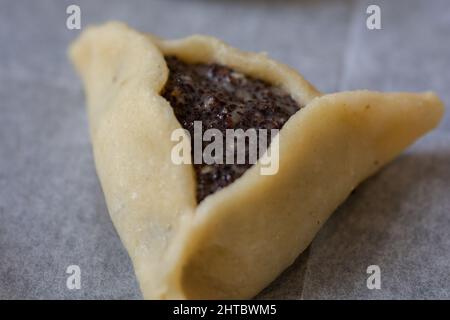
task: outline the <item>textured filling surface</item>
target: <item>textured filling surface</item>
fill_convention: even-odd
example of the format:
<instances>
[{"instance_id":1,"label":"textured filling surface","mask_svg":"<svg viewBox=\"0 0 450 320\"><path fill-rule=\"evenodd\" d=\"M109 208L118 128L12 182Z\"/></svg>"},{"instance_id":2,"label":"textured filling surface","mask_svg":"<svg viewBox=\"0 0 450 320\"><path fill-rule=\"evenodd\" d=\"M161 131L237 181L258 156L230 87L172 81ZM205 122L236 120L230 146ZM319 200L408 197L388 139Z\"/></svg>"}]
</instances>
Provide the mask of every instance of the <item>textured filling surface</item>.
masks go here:
<instances>
[{"instance_id":1,"label":"textured filling surface","mask_svg":"<svg viewBox=\"0 0 450 320\"><path fill-rule=\"evenodd\" d=\"M226 129L281 129L288 119L302 107L284 90L261 80L239 73L228 67L216 64L188 64L173 56L165 57L170 72L168 80L162 92L162 96L168 100L174 111L176 117L184 129L188 130L191 136L192 154L194 150L194 121L201 121L203 131L212 128L220 130L225 138ZM196 197L198 202L202 201L205 197L228 185L237 179L252 165L246 156L245 164L225 164L225 151L223 164L207 164L203 162L194 166L197 183ZM211 142L203 142L204 149Z\"/></svg>"}]
</instances>

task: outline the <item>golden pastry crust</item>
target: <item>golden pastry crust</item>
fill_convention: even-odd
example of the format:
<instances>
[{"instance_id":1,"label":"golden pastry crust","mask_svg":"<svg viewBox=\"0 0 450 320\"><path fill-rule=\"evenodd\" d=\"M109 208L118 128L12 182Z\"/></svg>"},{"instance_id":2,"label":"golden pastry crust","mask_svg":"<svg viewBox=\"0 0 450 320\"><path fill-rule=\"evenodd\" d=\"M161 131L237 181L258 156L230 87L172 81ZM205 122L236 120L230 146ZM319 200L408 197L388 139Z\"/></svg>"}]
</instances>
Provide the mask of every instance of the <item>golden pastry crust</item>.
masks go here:
<instances>
[{"instance_id":1,"label":"golden pastry crust","mask_svg":"<svg viewBox=\"0 0 450 320\"><path fill-rule=\"evenodd\" d=\"M443 113L443 104L433 93L384 93L360 91L322 95L295 71L260 54L243 52L211 37L197 35L179 40L164 40L137 32L120 23L115 22L87 29L70 48L70 55L84 81L87 95L92 141L97 169L112 220L132 260L144 298L154 299L213 298L251 298L278 276L309 244L318 230L336 208L359 183L397 155L419 137L437 125ZM197 205L195 198L195 181L192 165L173 165L170 156L174 142L169 141L173 129L181 128L168 102L159 95L169 74L163 55L174 55L187 62L218 63L284 88L304 108L289 119L279 134L279 172L274 175L261 176L259 161L233 183L208 197Z\"/></svg>"}]
</instances>

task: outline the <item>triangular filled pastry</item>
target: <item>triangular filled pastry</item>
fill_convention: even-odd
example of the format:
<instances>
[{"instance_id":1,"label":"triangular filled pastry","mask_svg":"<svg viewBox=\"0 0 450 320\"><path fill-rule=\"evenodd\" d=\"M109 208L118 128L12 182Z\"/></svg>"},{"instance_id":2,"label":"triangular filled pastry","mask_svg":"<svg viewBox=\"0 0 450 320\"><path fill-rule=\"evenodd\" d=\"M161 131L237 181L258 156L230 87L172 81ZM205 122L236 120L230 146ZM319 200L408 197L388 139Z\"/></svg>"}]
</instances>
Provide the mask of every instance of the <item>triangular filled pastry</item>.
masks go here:
<instances>
[{"instance_id":1,"label":"triangular filled pastry","mask_svg":"<svg viewBox=\"0 0 450 320\"><path fill-rule=\"evenodd\" d=\"M443 105L434 93L384 93L364 91L344 92L323 95L291 68L270 59L264 54L243 52L211 37L197 35L178 40L164 40L135 31L120 23L115 22L87 29L71 46L70 55L85 83L92 141L97 171L105 196L111 218L132 260L144 299L181 299L252 298L277 277L307 247L326 220L360 182L374 173L422 135L436 126L443 115ZM217 129L215 133L223 133L230 129L279 129L279 133L269 137L268 147L255 163L179 163L174 160L174 151L185 137L194 142L195 126L199 121L205 129ZM269 154L279 156L273 173L263 172L270 167L266 161ZM187 158L193 157L195 145L188 143ZM173 133L180 130L184 133L176 140ZM201 153L205 144L204 139L200 144ZM264 151L264 143L258 147Z\"/></svg>"}]
</instances>

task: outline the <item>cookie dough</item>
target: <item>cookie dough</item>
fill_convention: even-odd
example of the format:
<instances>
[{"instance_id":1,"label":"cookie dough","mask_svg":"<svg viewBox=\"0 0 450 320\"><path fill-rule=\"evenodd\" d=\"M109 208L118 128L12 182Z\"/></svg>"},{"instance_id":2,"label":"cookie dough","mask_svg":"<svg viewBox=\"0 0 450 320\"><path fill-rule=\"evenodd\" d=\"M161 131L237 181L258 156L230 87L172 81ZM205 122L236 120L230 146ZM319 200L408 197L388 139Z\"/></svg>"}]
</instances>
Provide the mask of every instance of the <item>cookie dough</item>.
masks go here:
<instances>
[{"instance_id":1,"label":"cookie dough","mask_svg":"<svg viewBox=\"0 0 450 320\"><path fill-rule=\"evenodd\" d=\"M140 33L117 21L89 28L71 45L70 56L83 80L86 92L91 134L97 172L103 189L111 218L132 260L145 299L186 299L251 298L277 277L309 244L319 229L336 208L362 180L374 173L417 139L437 125L443 114L443 105L434 93L384 93L364 91L342 92L323 95L294 70L269 58L263 54L244 52L231 47L212 37L196 35L178 40L163 40L152 35ZM170 100L161 95L170 76L166 57L174 57L186 64L218 65L281 89L298 107L283 124L277 141L273 141L269 148L279 147L279 169L276 175L261 175L259 161L232 182L198 199L196 175L193 165L176 165L170 160L171 150L175 143L170 140L171 132L182 127Z\"/></svg>"}]
</instances>

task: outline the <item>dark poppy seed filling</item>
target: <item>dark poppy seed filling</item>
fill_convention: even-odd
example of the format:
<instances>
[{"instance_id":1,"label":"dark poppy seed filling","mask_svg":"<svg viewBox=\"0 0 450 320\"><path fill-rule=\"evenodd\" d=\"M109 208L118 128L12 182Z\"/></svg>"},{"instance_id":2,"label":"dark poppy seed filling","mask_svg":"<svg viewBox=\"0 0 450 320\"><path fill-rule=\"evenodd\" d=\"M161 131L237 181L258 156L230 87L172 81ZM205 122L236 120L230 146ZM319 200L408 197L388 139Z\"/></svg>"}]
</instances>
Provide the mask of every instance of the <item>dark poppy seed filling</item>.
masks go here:
<instances>
[{"instance_id":1,"label":"dark poppy seed filling","mask_svg":"<svg viewBox=\"0 0 450 320\"><path fill-rule=\"evenodd\" d=\"M192 154L194 150L194 121L202 121L203 131L212 128L219 129L225 138L226 129L241 129L246 130L251 128L258 129L280 129L291 116L302 107L297 104L285 90L258 79L239 73L228 67L216 64L191 64L185 63L173 56L165 57L170 72L168 80L161 95L169 101L180 124L189 131L191 136ZM248 141L246 141L246 164L225 164L225 154L223 164L209 164L203 163L194 165L197 182L197 202L202 201L205 197L230 184L242 175L252 164L248 162ZM203 142L204 149L211 142ZM270 142L270 137L268 137L268 145Z\"/></svg>"}]
</instances>

